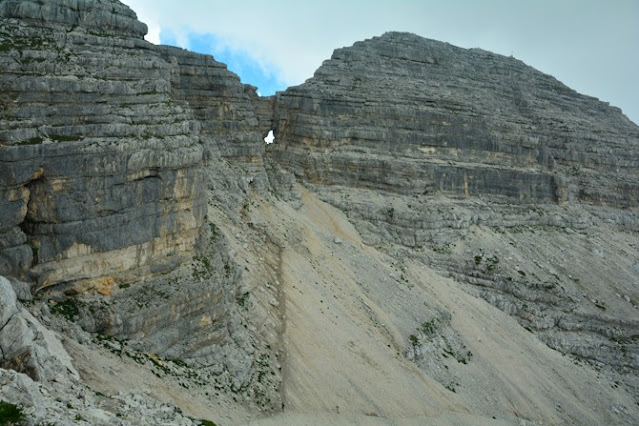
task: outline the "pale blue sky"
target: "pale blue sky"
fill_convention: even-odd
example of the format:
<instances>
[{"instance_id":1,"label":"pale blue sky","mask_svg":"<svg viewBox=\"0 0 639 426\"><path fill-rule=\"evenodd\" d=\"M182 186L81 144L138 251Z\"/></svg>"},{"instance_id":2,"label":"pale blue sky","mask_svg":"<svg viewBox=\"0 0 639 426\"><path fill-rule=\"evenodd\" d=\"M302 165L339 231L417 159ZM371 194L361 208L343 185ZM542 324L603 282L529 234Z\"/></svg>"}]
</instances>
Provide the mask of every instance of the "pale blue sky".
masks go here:
<instances>
[{"instance_id":1,"label":"pale blue sky","mask_svg":"<svg viewBox=\"0 0 639 426\"><path fill-rule=\"evenodd\" d=\"M406 0L234 0L125 0L149 26L149 41L176 45L212 55L241 76L243 82L258 86L260 93L267 95L310 78L323 60L328 59L334 49L390 31L407 31L467 48L478 47L506 55L512 55L530 65L557 78L579 92L599 98L621 108L634 123L639 123L639 0Z\"/></svg>"}]
</instances>

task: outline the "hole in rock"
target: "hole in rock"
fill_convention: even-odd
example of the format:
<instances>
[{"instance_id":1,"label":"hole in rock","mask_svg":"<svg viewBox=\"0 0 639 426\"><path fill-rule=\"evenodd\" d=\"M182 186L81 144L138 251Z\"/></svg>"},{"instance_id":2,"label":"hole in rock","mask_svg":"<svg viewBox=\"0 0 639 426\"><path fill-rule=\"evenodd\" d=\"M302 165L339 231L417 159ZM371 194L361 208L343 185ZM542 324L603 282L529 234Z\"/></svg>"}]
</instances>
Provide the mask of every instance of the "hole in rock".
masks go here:
<instances>
[{"instance_id":1,"label":"hole in rock","mask_svg":"<svg viewBox=\"0 0 639 426\"><path fill-rule=\"evenodd\" d=\"M265 143L267 144L271 144L274 142L275 138L273 130L269 130L268 134L264 139Z\"/></svg>"}]
</instances>

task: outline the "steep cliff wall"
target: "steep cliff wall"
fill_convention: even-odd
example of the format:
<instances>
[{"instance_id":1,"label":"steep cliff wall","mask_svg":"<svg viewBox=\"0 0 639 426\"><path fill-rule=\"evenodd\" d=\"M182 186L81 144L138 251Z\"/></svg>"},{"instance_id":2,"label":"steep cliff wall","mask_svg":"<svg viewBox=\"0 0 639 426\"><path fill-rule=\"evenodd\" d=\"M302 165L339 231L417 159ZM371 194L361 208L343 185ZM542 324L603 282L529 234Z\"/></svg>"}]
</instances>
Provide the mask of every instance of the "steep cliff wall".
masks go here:
<instances>
[{"instance_id":1,"label":"steep cliff wall","mask_svg":"<svg viewBox=\"0 0 639 426\"><path fill-rule=\"evenodd\" d=\"M639 392L639 245L639 129L615 108L579 93L516 60L476 49L466 50L404 33L391 33L338 50L307 83L266 99L211 57L143 41L146 28L130 9L115 0L0 1L0 274L9 275L21 298L47 294L30 308L39 321L83 343L91 341L132 359L131 376L144 369L182 387L187 397L168 389L174 401L193 410L190 397L208 407L226 396L270 410L353 411L369 422L373 414L391 419L413 417L418 424L440 412L472 413L485 420L502 414L506 422L610 424L637 417L634 403ZM131 384L111 371L83 356L77 359L83 379L121 389ZM7 348L24 330L11 324L0 333ZM276 143L266 147L261 139L274 127ZM593 383L609 385L615 388L603 397ZM14 368L14 352L2 364ZM188 361L169 365L159 358ZM61 415L73 418L58 400ZM76 355L89 350L70 345Z\"/></svg>"},{"instance_id":2,"label":"steep cliff wall","mask_svg":"<svg viewBox=\"0 0 639 426\"><path fill-rule=\"evenodd\" d=\"M185 101L202 127L200 133L204 146L208 151L208 155L213 158L221 156L240 163L253 163L258 173L263 173L262 164L264 145L259 128L257 115L251 99L256 98L254 87L241 84L239 77L228 71L225 64L215 61L212 56L204 55L169 46L158 46L154 48L170 63L174 65L174 73L172 79L172 88L175 100Z\"/></svg>"},{"instance_id":3,"label":"steep cliff wall","mask_svg":"<svg viewBox=\"0 0 639 426\"><path fill-rule=\"evenodd\" d=\"M639 129L617 110L593 98L581 95L517 60L477 49L467 50L405 33L388 33L336 51L306 83L278 95L274 120L279 143L273 147L273 154L305 181L326 185L343 185L418 195L442 193L456 197L487 197L503 203L554 203L570 201L621 207L637 207L639 186L637 180Z\"/></svg>"},{"instance_id":4,"label":"steep cliff wall","mask_svg":"<svg viewBox=\"0 0 639 426\"><path fill-rule=\"evenodd\" d=\"M553 348L620 369L639 371L637 338L638 314L637 247L631 243L639 228L639 128L614 107L571 90L552 77L539 72L517 60L476 49L466 50L406 33L389 33L335 51L308 82L276 95L274 118L276 143L268 147L266 155L318 194L321 198L345 211L369 244L382 248L398 258L416 258L464 284L468 290L511 314ZM623 232L632 236L626 245Z\"/></svg>"},{"instance_id":5,"label":"steep cliff wall","mask_svg":"<svg viewBox=\"0 0 639 426\"><path fill-rule=\"evenodd\" d=\"M0 272L35 278L39 287L75 282L80 289L92 287L104 292L114 283L143 279L172 269L197 253L205 214L204 179L202 168L203 151L197 136L200 126L187 111L171 99L171 66L142 39L147 29L129 8L115 1L96 1L22 2L5 1L0 4L1 33L0 82L2 116L0 120L0 207L2 219L0 226Z\"/></svg>"},{"instance_id":6,"label":"steep cliff wall","mask_svg":"<svg viewBox=\"0 0 639 426\"><path fill-rule=\"evenodd\" d=\"M258 388L276 387L279 380L275 373L257 383L254 362L264 344L242 325L236 296L241 296L241 271L235 264L223 232L206 218L214 204L240 222L239 211L251 190L265 191L268 183L262 160L264 145L255 106L262 103L251 88L211 57L164 46L155 46L143 40L147 29L128 7L115 0L60 0L52 1L0 1L0 274L28 281L32 286L22 297L45 294L48 300L58 300L53 312L63 312L86 331L137 343L140 350L197 364L211 387L246 392L254 381ZM278 405L273 389L261 390ZM219 211L214 220L223 221L228 218Z\"/></svg>"}]
</instances>

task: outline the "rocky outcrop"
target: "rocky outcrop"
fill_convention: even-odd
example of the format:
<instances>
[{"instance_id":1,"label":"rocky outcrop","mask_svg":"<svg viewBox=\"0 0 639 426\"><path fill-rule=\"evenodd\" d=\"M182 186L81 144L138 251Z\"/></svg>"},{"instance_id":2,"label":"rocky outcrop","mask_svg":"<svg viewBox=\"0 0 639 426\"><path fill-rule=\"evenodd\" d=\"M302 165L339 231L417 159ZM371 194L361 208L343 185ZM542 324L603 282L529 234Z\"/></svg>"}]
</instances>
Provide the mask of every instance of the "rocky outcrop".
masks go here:
<instances>
[{"instance_id":1,"label":"rocky outcrop","mask_svg":"<svg viewBox=\"0 0 639 426\"><path fill-rule=\"evenodd\" d=\"M172 66L171 85L173 100L191 112L200 124L199 140L204 150L203 168L208 184L209 193L214 203L238 221L237 211L244 205L251 191L262 193L268 192L268 180L264 166L264 145L263 137L269 128L271 115L270 102L257 96L255 87L241 84L238 76L227 70L226 65L216 61L212 56L195 53L171 46L156 46L155 50Z\"/></svg>"},{"instance_id":2,"label":"rocky outcrop","mask_svg":"<svg viewBox=\"0 0 639 426\"><path fill-rule=\"evenodd\" d=\"M239 77L228 70L225 64L218 62L211 56L194 53L179 48L168 46L156 46L156 51L160 52L163 58L174 65L172 80L173 97L177 101L183 101L201 124L200 136L209 158L223 157L238 163L253 163L258 173L263 173L262 159L264 147L254 103L259 99L255 93L256 87L241 84Z\"/></svg>"},{"instance_id":3,"label":"rocky outcrop","mask_svg":"<svg viewBox=\"0 0 639 426\"><path fill-rule=\"evenodd\" d=\"M624 371L639 371L636 337L639 315L635 305L628 303L612 313L600 301L618 304L622 295L632 302L636 297L636 249L621 243L613 248L608 240L621 241L620 231L639 231L639 128L613 106L571 90L553 78L514 59L477 49L466 50L406 33L390 33L337 50L307 82L277 95L273 118L277 142L267 148L267 156L281 166L277 179L289 172L324 199L344 211L371 245L388 250L396 256L417 258L467 285L466 289L511 314L553 348ZM623 252L629 263L623 265L602 262L594 247L605 247L607 252ZM527 272L519 269L527 257L538 262ZM568 262L565 251L581 255ZM593 267L598 273L583 273ZM510 257L503 248L511 246Z\"/></svg>"},{"instance_id":4,"label":"rocky outcrop","mask_svg":"<svg viewBox=\"0 0 639 426\"><path fill-rule=\"evenodd\" d=\"M143 41L146 28L129 8L114 0L6 1L0 2L0 273L12 277L20 299L33 299L29 314L5 280L0 278L0 397L29 408L34 419L70 421L77 415L96 424L116 423L123 412L132 424L190 424L174 406L153 403L139 393L86 396L86 380L113 375L108 368L92 377L93 357L83 351L105 349L133 364L125 370L133 376L140 370L188 390L207 405L226 392L263 410L309 406L299 395L312 395L325 363L312 365L321 351L307 336L319 327L338 356L363 368L342 376L339 364L330 367L349 392L361 392L361 406L398 416L394 402L365 396L378 381L359 377L382 362L406 377L436 381L465 401L480 401L461 388L495 368L491 353L506 336L499 336L488 349L477 344L498 311L472 296L480 297L512 316L547 345L594 366L621 389L608 399L639 395L639 289L636 233L639 229L639 129L614 107L576 92L519 61L476 49L467 50L403 33L391 33L338 50L308 82L266 99L211 57ZM532 347L540 342L514 322L519 348ZM560 379L590 377L573 372L571 362L563 359ZM574 420L559 410L539 416L547 422ZM50 395L72 389L71 408ZM408 391L422 416L424 393ZM545 382L516 403L506 397L508 408L545 389ZM631 418L634 411L621 405L615 418ZM266 147L262 139L272 127L276 142ZM68 354L51 328L65 334ZM519 376L501 383L527 382L529 377ZM471 307L477 319L458 314ZM599 413L584 423L601 424ZM506 392L490 388L491 399ZM317 399L318 407L338 397ZM529 405L532 415L543 402ZM343 215L315 197L341 209Z\"/></svg>"},{"instance_id":5,"label":"rocky outcrop","mask_svg":"<svg viewBox=\"0 0 639 426\"><path fill-rule=\"evenodd\" d=\"M190 420L182 417L180 410L169 404L161 404L139 393L120 394L108 398L104 395L99 396L83 382L58 334L50 330L22 306L8 280L0 275L0 400L3 404L3 411L7 401L22 412L22 424L38 424L56 422L60 424L69 424L83 420L91 424L193 424ZM122 413L126 413L127 423L121 422Z\"/></svg>"},{"instance_id":6,"label":"rocky outcrop","mask_svg":"<svg viewBox=\"0 0 639 426\"><path fill-rule=\"evenodd\" d=\"M2 66L0 82L2 116L0 120L0 272L35 279L38 289L70 282L77 291L96 290L105 294L113 284L144 279L170 270L197 254L205 215L204 176L202 169L203 150L196 135L200 127L189 111L172 101L171 82L172 67L142 39L147 29L129 8L116 1L98 1L21 2L8 1L0 3Z\"/></svg>"},{"instance_id":7,"label":"rocky outcrop","mask_svg":"<svg viewBox=\"0 0 639 426\"><path fill-rule=\"evenodd\" d=\"M32 379L42 381L55 380L62 376L80 377L72 364L71 359L63 347L58 337L39 322L26 310L18 302L14 291L8 280L0 275L0 368L9 369L29 375Z\"/></svg>"},{"instance_id":8,"label":"rocky outcrop","mask_svg":"<svg viewBox=\"0 0 639 426\"><path fill-rule=\"evenodd\" d=\"M467 50L405 33L388 33L383 36L356 43L353 47L336 50L308 82L278 95L274 120L278 142L272 153L306 182L328 185L345 185L413 195L441 193L456 197L486 197L506 203L548 203L575 202L622 207L636 207L638 194L637 178L639 129L616 109L595 99L578 94L551 77L526 66L520 61L477 49Z\"/></svg>"}]
</instances>

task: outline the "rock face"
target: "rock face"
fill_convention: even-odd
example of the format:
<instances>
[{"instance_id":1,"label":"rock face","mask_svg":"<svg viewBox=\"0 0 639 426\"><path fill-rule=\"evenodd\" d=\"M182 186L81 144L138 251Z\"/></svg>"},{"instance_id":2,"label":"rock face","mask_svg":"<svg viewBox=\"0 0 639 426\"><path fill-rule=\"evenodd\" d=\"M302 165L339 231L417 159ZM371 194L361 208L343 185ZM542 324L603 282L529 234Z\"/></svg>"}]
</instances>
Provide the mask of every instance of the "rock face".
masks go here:
<instances>
[{"instance_id":1,"label":"rock face","mask_svg":"<svg viewBox=\"0 0 639 426\"><path fill-rule=\"evenodd\" d=\"M211 195L217 204L226 210L229 215L234 216L237 208L242 206L250 189L262 193L268 190L268 179L265 171L263 159L264 149L263 134L269 129L271 114L271 101L257 97L255 87L241 84L238 76L227 70L225 64L215 61L213 57L195 53L169 46L158 46L154 48L172 66L171 87L173 99L190 111L200 124L199 140L204 150L203 168Z\"/></svg>"},{"instance_id":2,"label":"rock face","mask_svg":"<svg viewBox=\"0 0 639 426\"><path fill-rule=\"evenodd\" d=\"M51 309L93 333L136 343L138 348L157 357L185 360L200 367L201 378L215 388L243 392L261 391L263 406L279 406L276 389L280 373L256 380L255 361L262 346L237 313L242 271L235 265L223 233L206 218L209 206L214 204L240 222L239 211L250 192L264 192L269 184L263 164L262 125L270 119L270 104L258 98L254 88L241 84L238 77L211 57L143 41L147 29L129 8L114 0L94 1L59 0L53 1L0 1L0 201L0 273L32 282L31 293L58 302ZM34 357L22 350L38 344L31 321L21 319L1 346L8 358L2 365L42 378L27 362Z\"/></svg>"},{"instance_id":3,"label":"rock face","mask_svg":"<svg viewBox=\"0 0 639 426\"><path fill-rule=\"evenodd\" d=\"M255 93L256 87L241 84L239 77L228 71L225 64L215 61L213 57L195 53L169 46L159 46L154 49L160 52L165 60L175 66L171 81L174 99L184 101L201 125L200 137L210 159L220 157L228 159L236 163L252 166L253 172L264 176L262 160L265 146L263 142L254 103L261 102Z\"/></svg>"},{"instance_id":4,"label":"rock face","mask_svg":"<svg viewBox=\"0 0 639 426\"><path fill-rule=\"evenodd\" d=\"M48 329L21 305L17 300L13 289L8 280L0 275L0 398L3 402L8 400L25 410L22 424L38 424L54 422L61 424L70 424L81 419L91 424L194 424L187 419L182 418L178 409L168 404L159 404L139 394L133 393L115 395L106 405L103 397L94 396L94 391L82 382L71 357L63 345L58 334ZM126 413L127 423L121 423L122 412Z\"/></svg>"},{"instance_id":5,"label":"rock face","mask_svg":"<svg viewBox=\"0 0 639 426\"><path fill-rule=\"evenodd\" d=\"M388 33L380 37L357 43L352 47L336 50L308 82L278 95L275 118L277 143L274 155L305 181L327 185L346 185L414 195L441 193L456 197L485 197L505 203L550 203L577 202L618 207L636 207L639 188L637 178L639 129L616 109L595 99L580 95L555 80L513 59L476 49L467 50L404 33Z\"/></svg>"},{"instance_id":6,"label":"rock face","mask_svg":"<svg viewBox=\"0 0 639 426\"><path fill-rule=\"evenodd\" d=\"M0 397L28 407L35 421L87 419L96 424L191 424L175 406L153 401L147 389L127 389L158 377L152 389L170 382L169 400L194 412L222 398L272 411L281 407L327 411L338 404L371 420L371 415L422 419L440 411L473 412L488 420L497 413L514 422L610 424L638 417L634 405L639 394L639 244L639 129L614 107L576 92L519 61L476 49L467 50L403 33L389 33L336 51L308 82L266 99L211 57L143 41L146 28L129 8L114 0L4 1L0 1L0 274L10 276L16 291L0 276ZM603 399L591 385L603 377L615 385ZM272 127L276 142L266 147L262 139ZM520 369L518 354L526 352L533 357ZM113 394L86 394L104 384ZM380 382L393 399L376 396ZM116 370L130 377L111 378ZM17 299L29 300L27 310Z\"/></svg>"},{"instance_id":7,"label":"rock face","mask_svg":"<svg viewBox=\"0 0 639 426\"><path fill-rule=\"evenodd\" d=\"M144 279L172 269L197 253L205 213L203 151L198 139L199 126L190 113L171 100L171 66L142 39L147 29L129 8L115 1L5 2L0 3L2 56L0 138L0 272L36 278L38 288L72 282L79 292L91 288L104 293L115 283Z\"/></svg>"},{"instance_id":8,"label":"rock face","mask_svg":"<svg viewBox=\"0 0 639 426\"><path fill-rule=\"evenodd\" d=\"M0 356L0 367L10 369L27 374L32 378L39 381L54 380L60 376L71 376L79 379L78 373L72 364L71 359L64 349L57 336L37 321L30 313L20 306L17 300L16 295L8 280L0 275Z\"/></svg>"},{"instance_id":9,"label":"rock face","mask_svg":"<svg viewBox=\"0 0 639 426\"><path fill-rule=\"evenodd\" d=\"M625 304L613 313L606 309L603 299L617 305L622 294L636 294L636 246L610 242L626 240L618 233L639 231L639 129L616 108L575 92L549 76L539 72L517 60L476 49L466 50L406 33L390 33L337 50L306 83L276 95L274 118L276 143L268 147L268 156L325 200L343 210L356 225L369 244L386 248L396 255L417 258L466 284L468 290L511 314L553 348L624 370L639 371L636 334L639 318L635 303ZM603 252L618 252L630 260L622 265L602 261ZM520 267L532 258L535 265L526 272Z\"/></svg>"}]
</instances>

